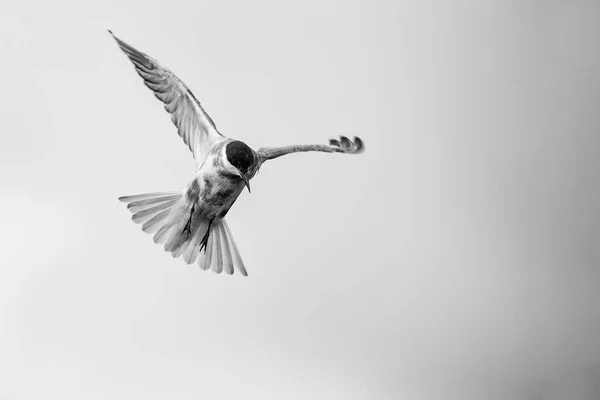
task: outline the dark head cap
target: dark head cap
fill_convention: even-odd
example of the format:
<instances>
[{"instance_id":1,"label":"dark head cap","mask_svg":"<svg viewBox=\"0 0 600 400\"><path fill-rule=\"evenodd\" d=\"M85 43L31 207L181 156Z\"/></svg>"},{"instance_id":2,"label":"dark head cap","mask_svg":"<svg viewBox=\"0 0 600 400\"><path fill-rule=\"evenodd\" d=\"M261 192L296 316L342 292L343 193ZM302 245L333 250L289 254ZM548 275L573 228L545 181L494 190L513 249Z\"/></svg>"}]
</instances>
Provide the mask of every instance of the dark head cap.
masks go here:
<instances>
[{"instance_id":1,"label":"dark head cap","mask_svg":"<svg viewBox=\"0 0 600 400\"><path fill-rule=\"evenodd\" d=\"M254 156L253 152L249 146L244 143L240 141L233 141L226 146L226 156L229 163L238 169L242 174L246 174L249 168L253 165L254 161Z\"/></svg>"}]
</instances>

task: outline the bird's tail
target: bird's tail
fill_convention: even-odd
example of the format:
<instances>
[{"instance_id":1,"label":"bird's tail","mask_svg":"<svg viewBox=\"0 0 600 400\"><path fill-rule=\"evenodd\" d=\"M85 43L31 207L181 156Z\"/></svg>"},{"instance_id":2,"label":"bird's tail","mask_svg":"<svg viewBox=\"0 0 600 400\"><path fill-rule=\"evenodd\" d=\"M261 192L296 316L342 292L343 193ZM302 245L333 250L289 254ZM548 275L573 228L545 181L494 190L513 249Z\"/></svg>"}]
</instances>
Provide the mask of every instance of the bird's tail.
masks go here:
<instances>
[{"instance_id":1,"label":"bird's tail","mask_svg":"<svg viewBox=\"0 0 600 400\"><path fill-rule=\"evenodd\" d=\"M227 224L224 219L211 223L208 219L200 217L201 212L192 212L193 205L188 202L182 192L162 192L120 197L120 201L127 203L127 207L133 214L132 219L135 223L142 224L142 230L147 233L154 234L154 243L164 244L165 251L171 253L175 258L182 257L187 264L197 263L201 269L206 270L210 269L217 273L233 274L236 268L242 275L247 276L245 267L232 235ZM191 214L195 217L188 223ZM205 239L208 230L208 240Z\"/></svg>"}]
</instances>

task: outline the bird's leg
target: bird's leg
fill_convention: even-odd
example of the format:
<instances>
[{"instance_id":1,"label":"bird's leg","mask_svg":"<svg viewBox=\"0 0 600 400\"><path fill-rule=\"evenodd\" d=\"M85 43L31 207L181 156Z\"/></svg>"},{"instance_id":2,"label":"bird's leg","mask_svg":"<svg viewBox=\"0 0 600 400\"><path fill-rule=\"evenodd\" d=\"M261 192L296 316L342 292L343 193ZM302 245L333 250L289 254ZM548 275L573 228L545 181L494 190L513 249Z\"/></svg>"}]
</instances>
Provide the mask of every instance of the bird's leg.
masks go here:
<instances>
[{"instance_id":1,"label":"bird's leg","mask_svg":"<svg viewBox=\"0 0 600 400\"><path fill-rule=\"evenodd\" d=\"M190 216L183 230L181 235L186 234L187 234L187 236L186 240L189 239L189 238L191 234L191 226L193 215L195 211L195 204L193 204L191 209Z\"/></svg>"},{"instance_id":2,"label":"bird's leg","mask_svg":"<svg viewBox=\"0 0 600 400\"><path fill-rule=\"evenodd\" d=\"M205 253L206 253L206 249L208 242L209 235L211 226L214 220L214 218L210 220L209 221L208 227L206 231L206 232L203 237L201 241L200 240L200 245L199 252L203 250L203 248Z\"/></svg>"}]
</instances>

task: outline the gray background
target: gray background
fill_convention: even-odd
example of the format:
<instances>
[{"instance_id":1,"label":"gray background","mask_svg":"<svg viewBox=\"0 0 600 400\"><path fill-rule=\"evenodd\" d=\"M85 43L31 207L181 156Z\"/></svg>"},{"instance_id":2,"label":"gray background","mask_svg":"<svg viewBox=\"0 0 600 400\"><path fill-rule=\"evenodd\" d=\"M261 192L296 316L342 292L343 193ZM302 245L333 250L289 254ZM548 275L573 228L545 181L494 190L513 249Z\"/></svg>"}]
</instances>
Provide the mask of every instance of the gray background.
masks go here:
<instances>
[{"instance_id":1,"label":"gray background","mask_svg":"<svg viewBox=\"0 0 600 400\"><path fill-rule=\"evenodd\" d=\"M0 7L2 94L0 101L0 204L2 212L0 236L0 398L5 399L240 399L600 399L599 183L600 5L590 1L250 1L3 1ZM251 276L218 276L172 259L132 222L118 195L182 189L194 175L194 161L161 107L108 34L106 28L169 66L190 86L224 134L240 139L255 147L324 142L339 134L360 135L368 148L362 156L316 154L293 155L266 164L253 183L253 194L242 194L227 218Z\"/></svg>"}]
</instances>

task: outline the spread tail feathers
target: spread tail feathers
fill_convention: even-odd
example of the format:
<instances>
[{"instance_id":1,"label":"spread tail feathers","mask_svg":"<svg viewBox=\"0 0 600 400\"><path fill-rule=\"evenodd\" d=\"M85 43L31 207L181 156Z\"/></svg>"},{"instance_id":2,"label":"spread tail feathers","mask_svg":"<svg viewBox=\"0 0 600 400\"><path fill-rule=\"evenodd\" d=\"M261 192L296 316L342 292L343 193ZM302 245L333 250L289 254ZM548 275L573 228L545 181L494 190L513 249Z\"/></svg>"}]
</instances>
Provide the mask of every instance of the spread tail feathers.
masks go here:
<instances>
[{"instance_id":1,"label":"spread tail feathers","mask_svg":"<svg viewBox=\"0 0 600 400\"><path fill-rule=\"evenodd\" d=\"M142 230L147 233L154 234L154 243L164 244L165 251L170 252L175 258L182 257L187 264L197 263L202 270L211 270L217 273L233 274L236 268L242 275L247 276L247 272L227 223L224 219L212 222L201 216L202 212L192 212L193 205L187 202L182 192L162 192L120 197L120 201L127 203L127 207L133 214L132 219L135 223L142 224ZM208 240L203 244L203 240L208 230ZM190 214L194 215L189 225Z\"/></svg>"}]
</instances>

